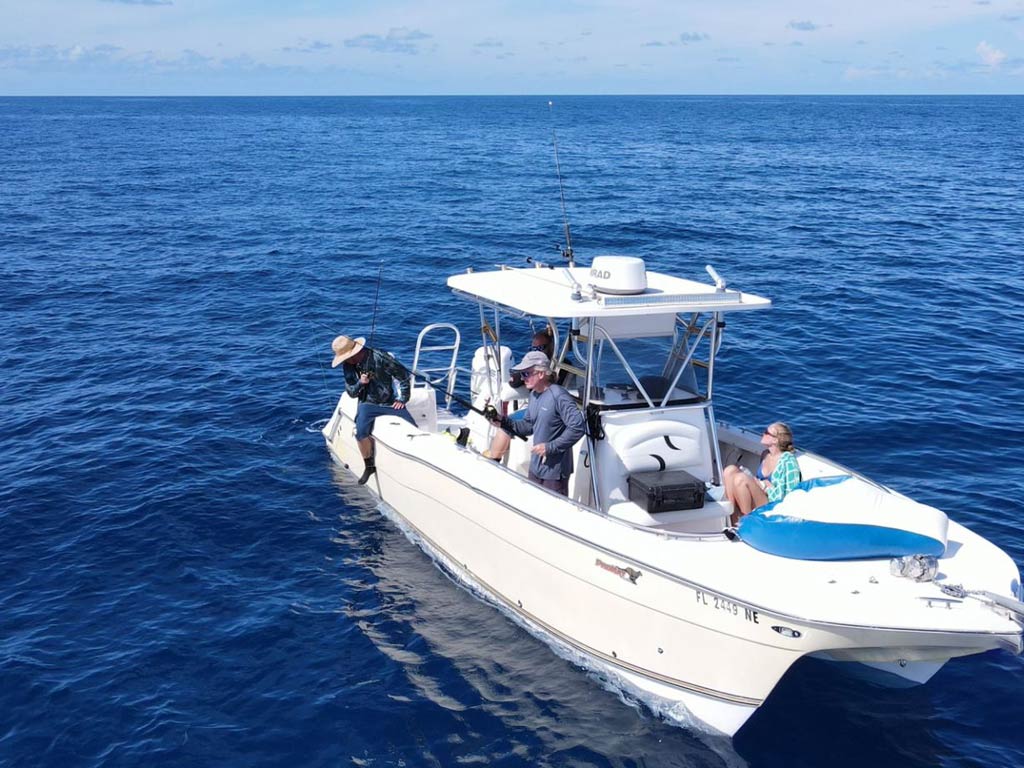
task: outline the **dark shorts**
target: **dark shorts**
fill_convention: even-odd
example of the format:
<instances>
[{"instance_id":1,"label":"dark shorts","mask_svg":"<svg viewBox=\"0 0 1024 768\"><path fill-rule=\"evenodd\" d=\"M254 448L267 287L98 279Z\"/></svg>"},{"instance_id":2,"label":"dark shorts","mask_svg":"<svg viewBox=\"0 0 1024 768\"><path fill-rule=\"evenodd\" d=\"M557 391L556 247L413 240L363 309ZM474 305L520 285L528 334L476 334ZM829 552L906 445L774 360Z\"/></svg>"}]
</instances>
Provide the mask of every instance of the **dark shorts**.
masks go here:
<instances>
[{"instance_id":1,"label":"dark shorts","mask_svg":"<svg viewBox=\"0 0 1024 768\"><path fill-rule=\"evenodd\" d=\"M563 477L556 479L542 479L531 471L528 476L529 480L541 486L564 496L568 496L568 487L569 477Z\"/></svg>"},{"instance_id":2,"label":"dark shorts","mask_svg":"<svg viewBox=\"0 0 1024 768\"><path fill-rule=\"evenodd\" d=\"M361 440L370 436L373 430L374 420L379 416L388 415L397 416L404 419L415 426L415 422L407 408L397 410L390 405L380 405L364 402L360 402L357 409L356 420L356 439Z\"/></svg>"}]
</instances>

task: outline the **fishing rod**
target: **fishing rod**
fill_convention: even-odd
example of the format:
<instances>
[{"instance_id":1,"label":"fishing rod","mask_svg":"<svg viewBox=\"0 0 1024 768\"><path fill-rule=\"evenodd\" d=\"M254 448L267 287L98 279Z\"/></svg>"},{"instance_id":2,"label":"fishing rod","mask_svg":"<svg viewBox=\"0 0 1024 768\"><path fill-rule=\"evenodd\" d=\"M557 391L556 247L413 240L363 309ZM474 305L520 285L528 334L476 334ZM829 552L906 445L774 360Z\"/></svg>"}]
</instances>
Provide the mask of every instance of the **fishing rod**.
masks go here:
<instances>
[{"instance_id":1,"label":"fishing rod","mask_svg":"<svg viewBox=\"0 0 1024 768\"><path fill-rule=\"evenodd\" d=\"M504 429L508 417L501 416L493 405L488 404L482 409L477 407L469 400L453 392L446 392L446 396L468 409L485 417L489 422L494 421L500 422ZM442 383L441 379L433 380L422 372L416 371L392 358L392 362L411 376L420 378L433 387ZM517 437L525 441L527 438L514 432L513 430L509 430ZM379 351L365 345L364 348L370 351Z\"/></svg>"},{"instance_id":2,"label":"fishing rod","mask_svg":"<svg viewBox=\"0 0 1024 768\"><path fill-rule=\"evenodd\" d=\"M379 293L382 280L382 274L383 260L380 260L379 265L376 288L371 325L371 331L369 341L372 344L374 338L376 317L377 317Z\"/></svg>"},{"instance_id":3,"label":"fishing rod","mask_svg":"<svg viewBox=\"0 0 1024 768\"><path fill-rule=\"evenodd\" d=\"M490 404L481 409L473 405L471 401L453 392L446 392L446 396L473 412L478 413L490 422L499 422L503 428L507 428L514 436L524 441L528 439L524 436L520 435L508 427L507 423L509 419L505 416L501 416L495 407ZM430 385L434 386L442 382L439 380L432 380L422 373L413 370L399 363L398 365L408 372L411 375L422 379Z\"/></svg>"},{"instance_id":4,"label":"fishing rod","mask_svg":"<svg viewBox=\"0 0 1024 768\"><path fill-rule=\"evenodd\" d=\"M553 112L553 101L549 100L548 104L552 122L552 128L554 151L554 155L556 166L556 172L558 180L566 243L566 247L562 252L563 257L567 259L569 263L569 267L575 267L573 250L571 240L570 224L567 215L565 200L563 181L560 171L560 166L558 152L557 136Z\"/></svg>"}]
</instances>

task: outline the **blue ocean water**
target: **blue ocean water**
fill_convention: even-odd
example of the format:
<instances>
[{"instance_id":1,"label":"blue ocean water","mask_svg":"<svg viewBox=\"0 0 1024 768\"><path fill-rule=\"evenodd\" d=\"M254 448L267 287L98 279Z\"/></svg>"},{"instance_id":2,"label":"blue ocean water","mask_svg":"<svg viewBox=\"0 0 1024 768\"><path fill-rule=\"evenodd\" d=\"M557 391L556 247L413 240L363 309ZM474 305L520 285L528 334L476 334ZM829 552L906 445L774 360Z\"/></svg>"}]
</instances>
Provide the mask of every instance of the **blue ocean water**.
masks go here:
<instances>
[{"instance_id":1,"label":"blue ocean water","mask_svg":"<svg viewBox=\"0 0 1024 768\"><path fill-rule=\"evenodd\" d=\"M1023 562L1021 426L1024 421L1024 98L565 97L558 99L504 98L0 99L0 456L0 765L716 766L983 766L1024 764L1023 659L995 653L951 662L927 686L901 691L877 689L814 661L800 662L729 747L668 724L616 694L451 581L329 460L318 430L341 389L327 351L335 333L370 334L408 362L421 325L441 319L475 328L473 309L442 288L448 273L533 257L556 259L562 221L550 139L555 124L575 247L581 262L608 251L643 256L651 266L700 279L709 262L736 287L774 298L773 311L731 319L716 376L719 417L754 427L780 417L791 423L799 443L949 512ZM376 323L374 300L379 263L385 264Z\"/></svg>"}]
</instances>

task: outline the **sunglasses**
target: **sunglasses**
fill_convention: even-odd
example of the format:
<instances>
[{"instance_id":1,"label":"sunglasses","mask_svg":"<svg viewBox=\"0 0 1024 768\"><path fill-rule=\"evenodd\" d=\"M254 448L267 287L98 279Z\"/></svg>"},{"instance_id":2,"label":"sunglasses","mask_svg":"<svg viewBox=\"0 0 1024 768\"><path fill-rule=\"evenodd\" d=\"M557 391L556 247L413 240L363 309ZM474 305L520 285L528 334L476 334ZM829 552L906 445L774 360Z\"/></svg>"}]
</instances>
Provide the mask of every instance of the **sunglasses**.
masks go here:
<instances>
[{"instance_id":1,"label":"sunglasses","mask_svg":"<svg viewBox=\"0 0 1024 768\"><path fill-rule=\"evenodd\" d=\"M769 428L765 428L763 434L772 437L776 439L778 439L778 435L771 432Z\"/></svg>"},{"instance_id":2,"label":"sunglasses","mask_svg":"<svg viewBox=\"0 0 1024 768\"><path fill-rule=\"evenodd\" d=\"M531 370L529 371L524 371L521 375L524 380L532 378L535 376L543 374L543 371L535 370Z\"/></svg>"}]
</instances>

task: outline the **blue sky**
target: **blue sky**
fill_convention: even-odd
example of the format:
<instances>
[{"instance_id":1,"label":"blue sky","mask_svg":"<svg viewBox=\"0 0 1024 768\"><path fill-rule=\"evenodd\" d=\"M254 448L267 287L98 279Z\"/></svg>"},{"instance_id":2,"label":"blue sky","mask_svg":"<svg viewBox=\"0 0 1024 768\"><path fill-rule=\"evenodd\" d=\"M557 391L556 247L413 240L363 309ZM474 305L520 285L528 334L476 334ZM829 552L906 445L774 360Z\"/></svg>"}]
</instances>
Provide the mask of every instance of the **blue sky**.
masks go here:
<instances>
[{"instance_id":1,"label":"blue sky","mask_svg":"<svg viewBox=\"0 0 1024 768\"><path fill-rule=\"evenodd\" d=\"M569 0L565 2L460 0L406 2L355 0L19 0L0 0L0 95L32 95L579 94L834 93L839 94L1024 93L1024 0Z\"/></svg>"}]
</instances>

